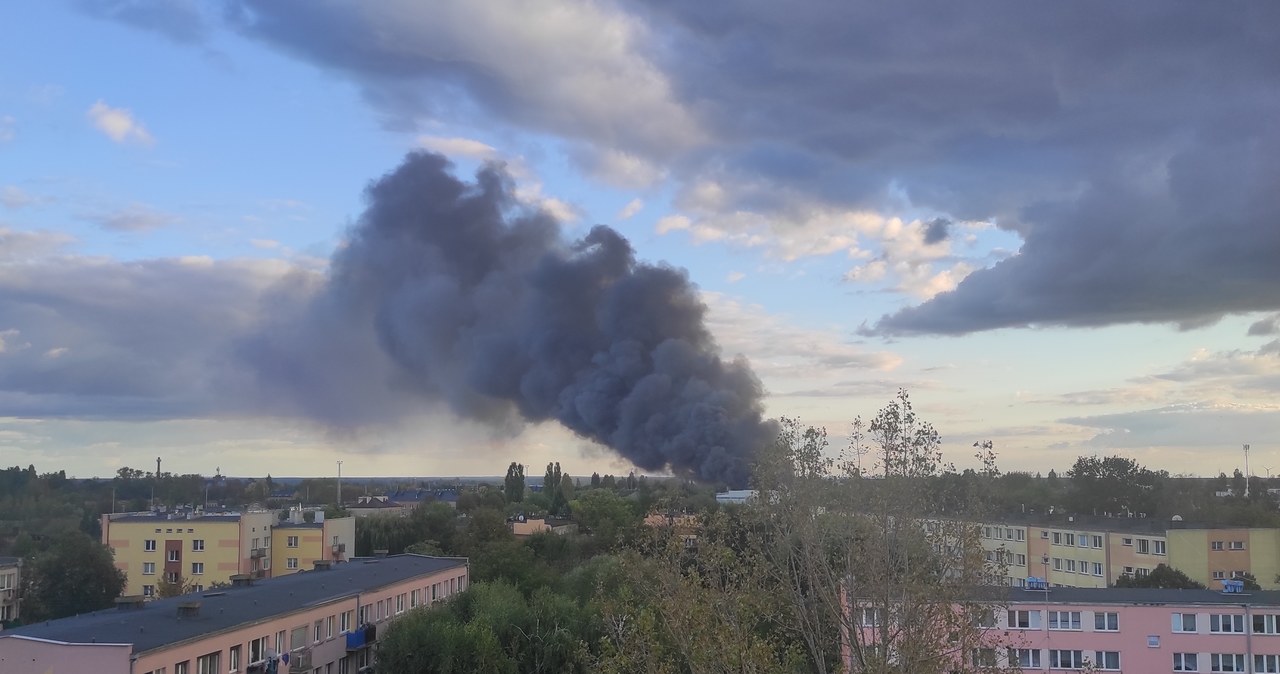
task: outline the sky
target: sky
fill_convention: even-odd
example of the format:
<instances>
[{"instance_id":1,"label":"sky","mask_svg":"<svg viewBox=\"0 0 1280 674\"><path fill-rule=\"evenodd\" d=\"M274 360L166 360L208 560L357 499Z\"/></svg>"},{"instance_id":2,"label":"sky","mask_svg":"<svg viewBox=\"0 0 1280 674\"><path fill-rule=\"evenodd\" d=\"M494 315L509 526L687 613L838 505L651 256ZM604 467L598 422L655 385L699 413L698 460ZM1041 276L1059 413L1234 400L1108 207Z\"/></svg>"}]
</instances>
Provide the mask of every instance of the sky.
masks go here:
<instances>
[{"instance_id":1,"label":"sky","mask_svg":"<svg viewBox=\"0 0 1280 674\"><path fill-rule=\"evenodd\" d=\"M556 422L566 415L461 387L474 372L445 377L451 354L417 354L412 334L452 329L450 345L474 358L472 324L454 326L406 300L457 260L407 246L386 270L369 252L394 184L413 151L447 156L423 181L458 193L434 222L447 226L492 177L500 217L551 228L541 253L572 265L602 223L628 240L639 270L666 270L706 308L683 327L725 378L745 359L761 389L744 407L825 427L837 454L855 417L871 417L901 388L942 435L947 459L967 467L974 441L992 440L1003 470L1066 471L1077 456L1120 454L1175 474L1231 473L1249 443L1253 474L1280 473L1280 45L1280 4L1267 0L1222 3L1158 0L1065 3L901 1L893 3L604 1L62 0L0 7L0 462L91 477L163 458L165 470L238 475L333 475L341 459L344 475L497 475L513 460L534 468L559 460L569 474L625 473L634 463L594 439L616 436ZM352 276L392 275L407 324L385 325L386 297L348 305ZM509 298L515 318L484 322L494 333L536 329L522 285Z\"/></svg>"}]
</instances>

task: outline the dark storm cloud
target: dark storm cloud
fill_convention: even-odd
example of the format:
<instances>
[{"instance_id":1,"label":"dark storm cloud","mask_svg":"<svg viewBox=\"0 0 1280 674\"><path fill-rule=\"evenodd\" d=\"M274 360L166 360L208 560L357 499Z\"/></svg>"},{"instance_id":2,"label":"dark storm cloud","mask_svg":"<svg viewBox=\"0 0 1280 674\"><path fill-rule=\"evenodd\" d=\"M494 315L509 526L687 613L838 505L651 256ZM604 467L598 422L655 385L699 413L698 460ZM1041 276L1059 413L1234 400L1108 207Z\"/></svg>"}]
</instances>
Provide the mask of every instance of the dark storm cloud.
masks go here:
<instances>
[{"instance_id":1,"label":"dark storm cloud","mask_svg":"<svg viewBox=\"0 0 1280 674\"><path fill-rule=\"evenodd\" d=\"M948 238L951 222L943 218L938 218L929 222L926 227L924 233L924 243L930 245L940 243Z\"/></svg>"},{"instance_id":2,"label":"dark storm cloud","mask_svg":"<svg viewBox=\"0 0 1280 674\"><path fill-rule=\"evenodd\" d=\"M1280 314L1270 316L1260 319L1251 324L1247 333L1250 336L1267 336L1280 333Z\"/></svg>"},{"instance_id":3,"label":"dark storm cloud","mask_svg":"<svg viewBox=\"0 0 1280 674\"><path fill-rule=\"evenodd\" d=\"M0 266L0 416L103 418L303 417L340 431L399 421L441 405L464 417L505 428L526 421L557 421L580 436L609 446L638 467L744 485L753 453L771 434L762 416L762 386L744 361L724 361L705 323L706 309L683 270L638 262L629 243L609 227L597 226L578 241L566 241L553 217L517 202L509 177L498 167L485 167L471 184L453 177L443 156L417 153L367 190L368 207L324 274L288 268L284 263L159 260L124 263L70 257Z\"/></svg>"},{"instance_id":4,"label":"dark storm cloud","mask_svg":"<svg viewBox=\"0 0 1280 674\"><path fill-rule=\"evenodd\" d=\"M745 484L750 456L769 435L762 419L761 384L743 361L725 362L704 323L706 309L683 271L637 262L629 243L613 230L599 225L578 241L564 242L558 224L545 212L526 211L515 201L508 176L492 166L479 172L473 185L452 177L443 156L416 154L368 189L368 208L333 261L328 282L303 315L246 342L240 351L264 382L324 419L335 413L327 399L314 404L316 371L341 354L345 341L369 334L396 365L391 380L407 395L442 401L461 416L492 422L514 414L531 421L556 420L575 433L611 447L642 469L670 469L704 479Z\"/></svg>"}]
</instances>

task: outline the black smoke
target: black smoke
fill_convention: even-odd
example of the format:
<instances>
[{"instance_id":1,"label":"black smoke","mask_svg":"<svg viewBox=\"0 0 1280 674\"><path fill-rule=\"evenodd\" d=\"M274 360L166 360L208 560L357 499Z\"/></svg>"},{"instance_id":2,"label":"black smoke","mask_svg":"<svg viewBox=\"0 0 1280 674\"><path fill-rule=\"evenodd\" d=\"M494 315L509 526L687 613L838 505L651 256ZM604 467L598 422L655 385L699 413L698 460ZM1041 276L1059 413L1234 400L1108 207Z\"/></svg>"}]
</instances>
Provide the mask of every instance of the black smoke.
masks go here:
<instances>
[{"instance_id":1,"label":"black smoke","mask_svg":"<svg viewBox=\"0 0 1280 674\"><path fill-rule=\"evenodd\" d=\"M241 350L283 395L296 396L303 412L343 426L361 403L323 389L342 384L328 371L383 367L369 358L369 333L392 366L378 374L405 399L445 403L460 416L492 423L556 420L578 435L610 447L643 470L667 469L703 480L744 485L754 450L769 438L770 427L762 417L762 386L744 360L724 361L705 323L706 308L685 273L667 265L638 262L628 241L612 228L597 225L578 241L566 241L557 220L545 212L529 208L514 198L512 183L500 166L486 166L471 184L453 177L446 157L417 152L367 189L367 207L333 260L328 278L302 314Z\"/></svg>"}]
</instances>

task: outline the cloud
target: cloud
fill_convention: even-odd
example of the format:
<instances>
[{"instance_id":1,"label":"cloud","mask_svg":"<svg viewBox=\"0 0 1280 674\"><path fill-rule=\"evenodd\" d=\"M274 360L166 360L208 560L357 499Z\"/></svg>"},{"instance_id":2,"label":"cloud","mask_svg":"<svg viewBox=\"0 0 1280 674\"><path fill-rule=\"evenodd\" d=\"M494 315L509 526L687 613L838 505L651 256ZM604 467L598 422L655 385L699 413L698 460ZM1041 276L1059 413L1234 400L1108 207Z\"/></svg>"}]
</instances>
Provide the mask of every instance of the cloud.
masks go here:
<instances>
[{"instance_id":1,"label":"cloud","mask_svg":"<svg viewBox=\"0 0 1280 674\"><path fill-rule=\"evenodd\" d=\"M16 136L16 118L6 115L0 115L0 143L6 143L12 141Z\"/></svg>"},{"instance_id":2,"label":"cloud","mask_svg":"<svg viewBox=\"0 0 1280 674\"><path fill-rule=\"evenodd\" d=\"M644 207L644 201L639 198L634 198L623 207L616 215L616 220L628 220L638 214Z\"/></svg>"},{"instance_id":3,"label":"cloud","mask_svg":"<svg viewBox=\"0 0 1280 674\"><path fill-rule=\"evenodd\" d=\"M0 188L0 203L6 207L12 209L22 208L35 203L37 199L18 187L11 185L6 185Z\"/></svg>"},{"instance_id":4,"label":"cloud","mask_svg":"<svg viewBox=\"0 0 1280 674\"><path fill-rule=\"evenodd\" d=\"M114 20L140 29L153 31L181 44L202 43L208 38L209 28L197 2L192 0L75 0L76 9L96 18Z\"/></svg>"},{"instance_id":5,"label":"cloud","mask_svg":"<svg viewBox=\"0 0 1280 674\"><path fill-rule=\"evenodd\" d=\"M736 283L746 278L747 275L742 272L734 271L729 273L726 277L726 281L730 283Z\"/></svg>"},{"instance_id":6,"label":"cloud","mask_svg":"<svg viewBox=\"0 0 1280 674\"><path fill-rule=\"evenodd\" d=\"M1096 429L1098 433L1088 440L1088 445L1098 448L1193 448L1216 451L1238 451L1240 444L1247 442L1268 446L1280 443L1280 407L1217 403L1197 403L1156 408L1132 412L1061 419L1062 423Z\"/></svg>"},{"instance_id":7,"label":"cloud","mask_svg":"<svg viewBox=\"0 0 1280 674\"><path fill-rule=\"evenodd\" d=\"M499 157L499 153L494 147L477 140L459 137L450 137L428 136L418 136L417 142L418 146L424 149L454 157L460 156L480 160L494 160Z\"/></svg>"},{"instance_id":8,"label":"cloud","mask_svg":"<svg viewBox=\"0 0 1280 674\"><path fill-rule=\"evenodd\" d=\"M132 204L122 209L111 212L82 216L86 219L107 230L121 232L142 232L169 226L182 220L178 216L160 211L144 204Z\"/></svg>"},{"instance_id":9,"label":"cloud","mask_svg":"<svg viewBox=\"0 0 1280 674\"><path fill-rule=\"evenodd\" d=\"M73 237L65 233L42 230L30 231L16 230L0 225L0 263L27 262L43 258L58 251L75 241Z\"/></svg>"},{"instance_id":10,"label":"cloud","mask_svg":"<svg viewBox=\"0 0 1280 674\"><path fill-rule=\"evenodd\" d=\"M21 331L11 328L10 329L0 330L0 354L10 354L16 351L24 350L31 345L27 342L21 342L17 341L21 338Z\"/></svg>"},{"instance_id":11,"label":"cloud","mask_svg":"<svg viewBox=\"0 0 1280 674\"><path fill-rule=\"evenodd\" d=\"M112 108L100 99L90 107L86 114L94 126L113 140L120 143L135 142L145 145L150 145L154 143L154 139L146 128L134 118L130 110L123 108Z\"/></svg>"},{"instance_id":12,"label":"cloud","mask_svg":"<svg viewBox=\"0 0 1280 674\"><path fill-rule=\"evenodd\" d=\"M1264 336L1280 334L1280 313L1278 313L1258 320L1250 325L1247 335L1251 336Z\"/></svg>"}]
</instances>

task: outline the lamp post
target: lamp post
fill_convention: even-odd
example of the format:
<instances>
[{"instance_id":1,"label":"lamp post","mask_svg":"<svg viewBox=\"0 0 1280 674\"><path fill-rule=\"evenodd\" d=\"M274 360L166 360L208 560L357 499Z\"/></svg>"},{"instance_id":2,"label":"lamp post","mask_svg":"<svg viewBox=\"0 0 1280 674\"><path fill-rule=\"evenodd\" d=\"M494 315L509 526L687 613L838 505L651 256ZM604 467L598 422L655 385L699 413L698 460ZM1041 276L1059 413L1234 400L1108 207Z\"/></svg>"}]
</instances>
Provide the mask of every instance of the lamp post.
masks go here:
<instances>
[{"instance_id":1,"label":"lamp post","mask_svg":"<svg viewBox=\"0 0 1280 674\"><path fill-rule=\"evenodd\" d=\"M343 462L342 460L337 460L337 505L338 509L342 508L341 474L341 470Z\"/></svg>"}]
</instances>

